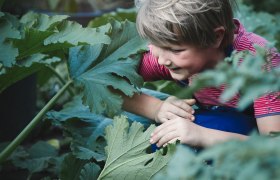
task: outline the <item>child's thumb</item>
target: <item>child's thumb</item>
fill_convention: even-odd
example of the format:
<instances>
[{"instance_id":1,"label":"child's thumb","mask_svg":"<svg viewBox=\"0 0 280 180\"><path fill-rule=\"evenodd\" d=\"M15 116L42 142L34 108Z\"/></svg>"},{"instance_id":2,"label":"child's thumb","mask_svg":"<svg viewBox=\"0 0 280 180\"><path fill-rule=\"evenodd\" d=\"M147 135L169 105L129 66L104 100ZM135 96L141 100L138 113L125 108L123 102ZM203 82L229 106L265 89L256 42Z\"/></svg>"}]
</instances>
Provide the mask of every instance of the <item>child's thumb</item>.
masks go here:
<instances>
[{"instance_id":1,"label":"child's thumb","mask_svg":"<svg viewBox=\"0 0 280 180\"><path fill-rule=\"evenodd\" d=\"M194 99L184 99L185 102L189 105L194 105L196 102L196 100Z\"/></svg>"}]
</instances>

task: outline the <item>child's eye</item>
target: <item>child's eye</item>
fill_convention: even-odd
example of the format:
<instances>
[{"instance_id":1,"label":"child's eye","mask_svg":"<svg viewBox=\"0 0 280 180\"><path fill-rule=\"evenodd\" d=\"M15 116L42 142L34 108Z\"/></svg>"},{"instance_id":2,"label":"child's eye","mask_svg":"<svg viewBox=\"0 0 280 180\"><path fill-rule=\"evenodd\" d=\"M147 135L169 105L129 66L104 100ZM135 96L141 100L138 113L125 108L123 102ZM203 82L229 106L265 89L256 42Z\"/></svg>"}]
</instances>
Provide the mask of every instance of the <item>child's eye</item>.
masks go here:
<instances>
[{"instance_id":1,"label":"child's eye","mask_svg":"<svg viewBox=\"0 0 280 180\"><path fill-rule=\"evenodd\" d=\"M185 50L179 49L170 49L171 52L175 53L179 53Z\"/></svg>"}]
</instances>

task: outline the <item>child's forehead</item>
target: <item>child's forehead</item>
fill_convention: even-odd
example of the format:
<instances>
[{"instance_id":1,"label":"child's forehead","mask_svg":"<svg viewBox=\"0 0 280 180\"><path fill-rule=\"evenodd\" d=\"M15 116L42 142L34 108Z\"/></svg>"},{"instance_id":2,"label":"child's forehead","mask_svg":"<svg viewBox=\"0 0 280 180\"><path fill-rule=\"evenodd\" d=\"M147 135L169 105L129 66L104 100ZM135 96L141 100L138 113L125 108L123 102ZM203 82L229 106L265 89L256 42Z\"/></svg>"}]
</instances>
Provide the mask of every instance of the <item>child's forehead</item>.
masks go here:
<instances>
[{"instance_id":1,"label":"child's forehead","mask_svg":"<svg viewBox=\"0 0 280 180\"><path fill-rule=\"evenodd\" d=\"M152 43L148 43L152 46L154 46L159 47L163 49L171 49L180 48L184 47L191 46L190 44L186 43L161 43L163 44L156 43L150 42Z\"/></svg>"}]
</instances>

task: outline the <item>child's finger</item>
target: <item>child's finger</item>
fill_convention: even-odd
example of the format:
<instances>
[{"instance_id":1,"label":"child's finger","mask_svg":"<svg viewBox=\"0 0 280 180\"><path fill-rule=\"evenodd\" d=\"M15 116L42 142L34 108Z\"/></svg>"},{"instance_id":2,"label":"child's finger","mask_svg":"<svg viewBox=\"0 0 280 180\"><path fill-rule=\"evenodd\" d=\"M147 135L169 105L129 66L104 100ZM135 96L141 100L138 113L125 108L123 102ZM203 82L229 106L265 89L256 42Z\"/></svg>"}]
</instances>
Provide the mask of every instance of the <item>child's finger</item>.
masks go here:
<instances>
[{"instance_id":1,"label":"child's finger","mask_svg":"<svg viewBox=\"0 0 280 180\"><path fill-rule=\"evenodd\" d=\"M168 142L164 144L163 143L163 147L167 146L168 144L172 144L176 143L177 140L181 140L177 137L175 138L174 138Z\"/></svg>"},{"instance_id":2,"label":"child's finger","mask_svg":"<svg viewBox=\"0 0 280 180\"><path fill-rule=\"evenodd\" d=\"M156 144L159 148L160 147L167 143L173 139L178 138L178 133L177 135L176 131L173 131L169 132L163 135Z\"/></svg>"},{"instance_id":3,"label":"child's finger","mask_svg":"<svg viewBox=\"0 0 280 180\"><path fill-rule=\"evenodd\" d=\"M173 124L174 122L171 120L170 120L156 127L152 134L151 135L150 143L152 144L158 142L159 140L160 139L166 134L172 131L175 131L176 129L175 125L174 127Z\"/></svg>"},{"instance_id":4,"label":"child's finger","mask_svg":"<svg viewBox=\"0 0 280 180\"><path fill-rule=\"evenodd\" d=\"M185 111L180 108L176 107L171 107L173 108L170 108L169 112L166 112L166 115L168 119L174 119L180 117L185 118L190 120L194 120L194 115L193 117L192 113L188 112Z\"/></svg>"},{"instance_id":5,"label":"child's finger","mask_svg":"<svg viewBox=\"0 0 280 180\"><path fill-rule=\"evenodd\" d=\"M175 101L170 101L171 104L175 106L177 107L175 108L182 109L184 111L188 112L192 114L194 112L192 107L183 100L173 100Z\"/></svg>"},{"instance_id":6,"label":"child's finger","mask_svg":"<svg viewBox=\"0 0 280 180\"><path fill-rule=\"evenodd\" d=\"M184 99L184 103L185 102L189 105L193 105L197 102L196 101L195 99Z\"/></svg>"}]
</instances>

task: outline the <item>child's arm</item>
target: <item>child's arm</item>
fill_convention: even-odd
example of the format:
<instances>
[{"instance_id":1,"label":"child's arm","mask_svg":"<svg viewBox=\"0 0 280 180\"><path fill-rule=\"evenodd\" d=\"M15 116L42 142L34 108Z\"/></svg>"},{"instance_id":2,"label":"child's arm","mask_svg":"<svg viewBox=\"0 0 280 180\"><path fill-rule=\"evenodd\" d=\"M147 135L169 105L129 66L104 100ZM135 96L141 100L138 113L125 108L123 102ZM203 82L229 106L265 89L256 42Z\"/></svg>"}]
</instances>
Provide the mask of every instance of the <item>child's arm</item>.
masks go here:
<instances>
[{"instance_id":1,"label":"child's arm","mask_svg":"<svg viewBox=\"0 0 280 180\"><path fill-rule=\"evenodd\" d=\"M176 118L165 123L157 127L154 131L151 136L151 143L156 143L159 147L165 144L171 142L175 142L178 138L183 144L187 144L193 146L198 146L205 147L221 142L231 139L236 139L245 140L248 136L243 135L235 133L228 132L212 129L206 128L193 123L194 122L186 121L181 118ZM261 134L268 134L271 132L280 132L280 115L276 115L274 116L269 116L257 119L258 129Z\"/></svg>"},{"instance_id":2,"label":"child's arm","mask_svg":"<svg viewBox=\"0 0 280 180\"><path fill-rule=\"evenodd\" d=\"M175 117L180 117L191 120L191 121L195 119L193 115L194 111L192 107L190 106L196 103L194 99L183 100L175 98L177 97L172 96L163 101L157 98L144 94L136 94L131 98L129 98L124 96L124 102L123 107L126 111L140 115L146 117L159 123L162 123L170 119L177 118Z\"/></svg>"},{"instance_id":3,"label":"child's arm","mask_svg":"<svg viewBox=\"0 0 280 180\"><path fill-rule=\"evenodd\" d=\"M238 139L243 140L247 139L247 136L235 133L228 132L212 129L206 128L198 125L190 121L186 121L185 119L181 118L177 118L168 121L164 123L157 127L151 135L150 143L156 143L158 147L174 142L179 139L182 144L187 144L191 146L206 147L221 142L231 139Z\"/></svg>"},{"instance_id":4,"label":"child's arm","mask_svg":"<svg viewBox=\"0 0 280 180\"><path fill-rule=\"evenodd\" d=\"M273 116L268 116L260 118L257 118L257 123L259 131L262 134L269 134L271 132L280 132L280 115L275 115Z\"/></svg>"}]
</instances>

